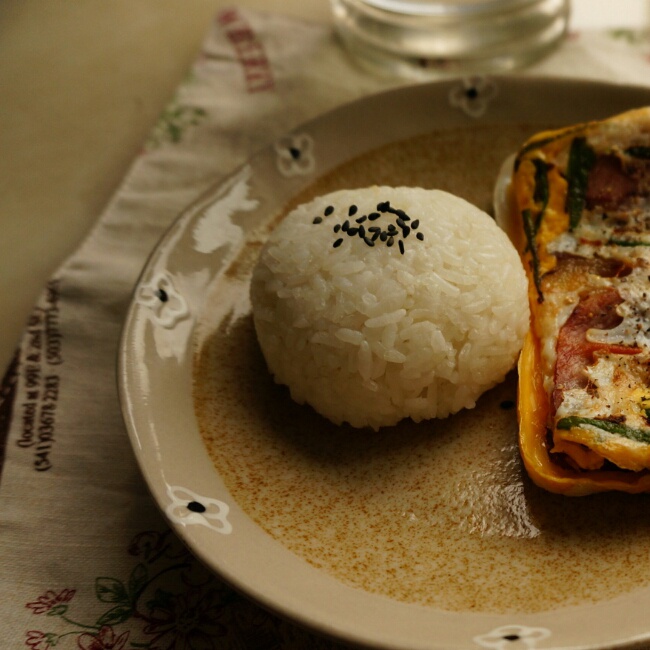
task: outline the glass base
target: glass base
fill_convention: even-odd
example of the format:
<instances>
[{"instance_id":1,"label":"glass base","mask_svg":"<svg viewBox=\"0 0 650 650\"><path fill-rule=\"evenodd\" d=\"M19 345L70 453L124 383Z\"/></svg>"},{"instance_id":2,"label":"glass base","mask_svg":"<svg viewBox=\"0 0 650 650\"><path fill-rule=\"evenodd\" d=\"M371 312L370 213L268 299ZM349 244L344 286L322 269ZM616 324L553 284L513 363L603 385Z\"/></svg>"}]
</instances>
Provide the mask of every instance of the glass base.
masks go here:
<instances>
[{"instance_id":1,"label":"glass base","mask_svg":"<svg viewBox=\"0 0 650 650\"><path fill-rule=\"evenodd\" d=\"M342 42L360 64L371 72L419 80L464 74L508 72L529 65L552 51L566 35L569 13L569 0L501 0L465 2L420 2L392 0L332 0L335 23Z\"/></svg>"}]
</instances>

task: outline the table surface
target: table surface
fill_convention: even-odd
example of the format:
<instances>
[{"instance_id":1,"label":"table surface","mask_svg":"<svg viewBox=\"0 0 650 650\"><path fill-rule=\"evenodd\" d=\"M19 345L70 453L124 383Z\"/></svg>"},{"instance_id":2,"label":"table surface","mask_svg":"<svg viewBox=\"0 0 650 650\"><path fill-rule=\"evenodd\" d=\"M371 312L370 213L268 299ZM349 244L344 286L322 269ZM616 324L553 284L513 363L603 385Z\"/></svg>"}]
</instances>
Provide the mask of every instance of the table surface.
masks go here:
<instances>
[{"instance_id":1,"label":"table surface","mask_svg":"<svg viewBox=\"0 0 650 650\"><path fill-rule=\"evenodd\" d=\"M192 0L179 16L178 0L79 0L53 3L42 0L4 0L0 5L0 116L2 123L0 134L0 228L0 291L5 307L0 318L0 373L9 362L29 312L48 277L79 244L106 205L157 118L194 59L214 13L233 2L221 0ZM573 27L638 26L640 20L650 24L649 0L574 0ZM254 9L287 14L319 22L330 21L328 0L242 0L236 4Z\"/></svg>"}]
</instances>

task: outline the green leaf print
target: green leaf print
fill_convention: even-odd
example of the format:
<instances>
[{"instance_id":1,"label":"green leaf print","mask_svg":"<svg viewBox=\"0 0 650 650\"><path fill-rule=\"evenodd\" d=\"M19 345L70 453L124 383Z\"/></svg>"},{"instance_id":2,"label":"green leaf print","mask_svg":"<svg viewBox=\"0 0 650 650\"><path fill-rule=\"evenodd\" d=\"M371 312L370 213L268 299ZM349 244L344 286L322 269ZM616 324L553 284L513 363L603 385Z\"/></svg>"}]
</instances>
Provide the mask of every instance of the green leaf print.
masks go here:
<instances>
[{"instance_id":1,"label":"green leaf print","mask_svg":"<svg viewBox=\"0 0 650 650\"><path fill-rule=\"evenodd\" d=\"M126 588L120 580L108 577L100 577L96 579L95 586L95 592L97 597L101 602L112 603L128 603L129 601Z\"/></svg>"},{"instance_id":2,"label":"green leaf print","mask_svg":"<svg viewBox=\"0 0 650 650\"><path fill-rule=\"evenodd\" d=\"M120 624L130 618L133 614L133 610L131 606L125 605L118 605L103 614L97 621L97 627Z\"/></svg>"},{"instance_id":3,"label":"green leaf print","mask_svg":"<svg viewBox=\"0 0 650 650\"><path fill-rule=\"evenodd\" d=\"M129 599L131 603L135 602L148 583L148 570L145 564L140 563L134 568L129 578Z\"/></svg>"}]
</instances>

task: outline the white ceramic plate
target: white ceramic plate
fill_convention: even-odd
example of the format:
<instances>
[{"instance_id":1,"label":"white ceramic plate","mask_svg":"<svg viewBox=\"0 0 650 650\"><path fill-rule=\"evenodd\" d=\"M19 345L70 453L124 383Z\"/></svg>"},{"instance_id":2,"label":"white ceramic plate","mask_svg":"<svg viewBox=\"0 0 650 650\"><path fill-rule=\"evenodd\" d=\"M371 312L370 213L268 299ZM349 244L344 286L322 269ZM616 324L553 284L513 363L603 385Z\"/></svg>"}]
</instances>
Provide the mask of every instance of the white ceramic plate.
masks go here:
<instances>
[{"instance_id":1,"label":"white ceramic plate","mask_svg":"<svg viewBox=\"0 0 650 650\"><path fill-rule=\"evenodd\" d=\"M599 496L570 500L541 492L522 474L516 451L513 378L484 397L475 410L438 422L402 425L376 434L331 426L305 407L297 406L267 375L251 326L247 279L264 236L286 206L327 190L373 184L412 184L447 189L488 210L500 162L526 137L543 128L603 117L650 103L650 90L586 82L494 77L409 87L360 100L306 124L259 154L179 217L153 253L136 288L123 333L119 373L123 412L137 459L153 495L176 532L206 565L262 604L316 630L350 642L395 649L508 648L594 648L637 646L650 641L650 502L647 497Z\"/></svg>"}]
</instances>

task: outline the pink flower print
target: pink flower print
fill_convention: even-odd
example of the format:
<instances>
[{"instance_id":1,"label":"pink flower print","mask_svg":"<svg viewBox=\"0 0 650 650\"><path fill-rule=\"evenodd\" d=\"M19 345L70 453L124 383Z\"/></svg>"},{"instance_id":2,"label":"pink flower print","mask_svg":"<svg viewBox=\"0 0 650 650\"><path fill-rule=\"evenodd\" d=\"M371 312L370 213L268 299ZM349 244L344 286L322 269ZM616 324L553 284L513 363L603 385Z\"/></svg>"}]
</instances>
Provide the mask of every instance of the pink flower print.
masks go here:
<instances>
[{"instance_id":1,"label":"pink flower print","mask_svg":"<svg viewBox=\"0 0 650 650\"><path fill-rule=\"evenodd\" d=\"M56 644L57 640L56 635L35 630L32 630L27 632L25 643L31 650L48 650Z\"/></svg>"},{"instance_id":2,"label":"pink flower print","mask_svg":"<svg viewBox=\"0 0 650 650\"><path fill-rule=\"evenodd\" d=\"M165 531L167 532L162 533L155 531L145 531L135 536L131 541L128 547L128 553L134 556L143 558L146 562L151 563L162 557L177 559L178 558L188 558L189 552L185 546L172 534L170 530Z\"/></svg>"},{"instance_id":3,"label":"pink flower print","mask_svg":"<svg viewBox=\"0 0 650 650\"><path fill-rule=\"evenodd\" d=\"M103 626L96 635L91 633L84 633L79 636L77 640L78 647L82 650L123 650L130 632L127 631L116 637L114 630L111 626Z\"/></svg>"},{"instance_id":4,"label":"pink flower print","mask_svg":"<svg viewBox=\"0 0 650 650\"><path fill-rule=\"evenodd\" d=\"M165 539L163 535L156 531L144 531L133 538L128 547L129 554L142 557L146 560L162 551Z\"/></svg>"},{"instance_id":5,"label":"pink flower print","mask_svg":"<svg viewBox=\"0 0 650 650\"><path fill-rule=\"evenodd\" d=\"M62 615L67 609L66 603L70 602L76 592L76 589L64 589L59 593L49 590L35 601L26 604L27 608L32 609L34 614L41 614L46 613L49 615Z\"/></svg>"},{"instance_id":6,"label":"pink flower print","mask_svg":"<svg viewBox=\"0 0 650 650\"><path fill-rule=\"evenodd\" d=\"M185 594L176 595L166 594L159 602L153 603L152 615L149 619L149 624L144 630L147 635L154 635L148 646L153 650L186 650L190 648L200 648L204 650L215 650L220 644L216 638L226 634L227 630L218 620L222 614L223 606L216 592L211 591L206 594L199 590L192 590Z\"/></svg>"}]
</instances>

